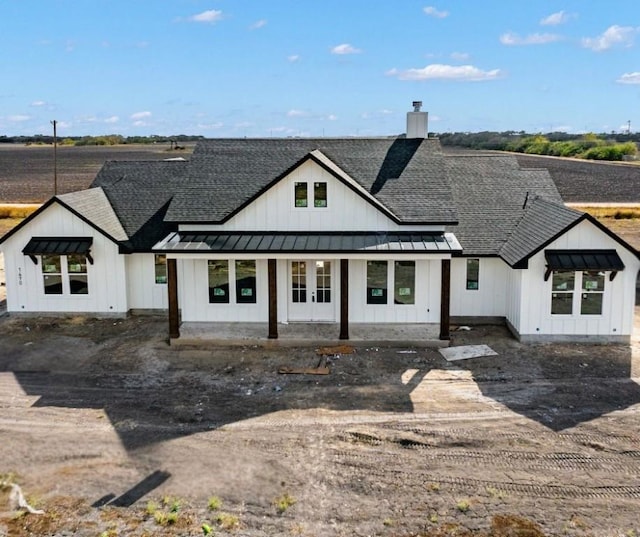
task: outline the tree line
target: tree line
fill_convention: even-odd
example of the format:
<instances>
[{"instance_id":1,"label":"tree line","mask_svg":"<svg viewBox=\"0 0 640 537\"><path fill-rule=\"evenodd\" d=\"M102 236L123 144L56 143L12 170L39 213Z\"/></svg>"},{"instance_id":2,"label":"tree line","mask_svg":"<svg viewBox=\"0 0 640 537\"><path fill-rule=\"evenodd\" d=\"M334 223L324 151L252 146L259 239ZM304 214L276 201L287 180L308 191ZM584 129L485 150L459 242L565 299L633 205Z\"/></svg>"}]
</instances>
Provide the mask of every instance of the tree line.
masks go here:
<instances>
[{"instance_id":1,"label":"tree line","mask_svg":"<svg viewBox=\"0 0 640 537\"><path fill-rule=\"evenodd\" d=\"M203 136L185 135L184 134L168 136L151 135L149 136L125 136L114 134L109 135L93 136L71 136L62 138L58 137L57 142L60 145L77 146L105 146L131 144L143 144L195 142L207 138ZM14 136L4 136L3 134L0 138L0 143L13 143L30 145L33 144L54 144L54 137L50 135Z\"/></svg>"},{"instance_id":2,"label":"tree line","mask_svg":"<svg viewBox=\"0 0 640 537\"><path fill-rule=\"evenodd\" d=\"M570 134L562 132L555 132L544 134L528 134L522 131L493 132L486 131L477 133L444 133L438 135L443 145L462 147L483 150L497 150L533 154L581 158L596 160L606 160L617 161L636 158L638 151L638 142L640 142L640 133L618 134L599 134L589 133L581 135Z\"/></svg>"}]
</instances>

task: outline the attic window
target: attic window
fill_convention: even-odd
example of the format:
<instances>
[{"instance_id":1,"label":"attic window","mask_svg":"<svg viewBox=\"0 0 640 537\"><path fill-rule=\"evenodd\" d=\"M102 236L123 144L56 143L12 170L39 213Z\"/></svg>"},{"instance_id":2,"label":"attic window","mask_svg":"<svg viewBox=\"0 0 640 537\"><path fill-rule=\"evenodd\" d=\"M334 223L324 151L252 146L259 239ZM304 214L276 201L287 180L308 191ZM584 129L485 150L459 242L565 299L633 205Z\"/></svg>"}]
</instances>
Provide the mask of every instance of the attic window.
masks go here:
<instances>
[{"instance_id":1,"label":"attic window","mask_svg":"<svg viewBox=\"0 0 640 537\"><path fill-rule=\"evenodd\" d=\"M327 207L327 182L314 182L314 207L322 208Z\"/></svg>"},{"instance_id":2,"label":"attic window","mask_svg":"<svg viewBox=\"0 0 640 537\"><path fill-rule=\"evenodd\" d=\"M303 208L308 206L308 202L307 183L305 182L296 182L294 187L295 189L295 207L299 208Z\"/></svg>"}]
</instances>

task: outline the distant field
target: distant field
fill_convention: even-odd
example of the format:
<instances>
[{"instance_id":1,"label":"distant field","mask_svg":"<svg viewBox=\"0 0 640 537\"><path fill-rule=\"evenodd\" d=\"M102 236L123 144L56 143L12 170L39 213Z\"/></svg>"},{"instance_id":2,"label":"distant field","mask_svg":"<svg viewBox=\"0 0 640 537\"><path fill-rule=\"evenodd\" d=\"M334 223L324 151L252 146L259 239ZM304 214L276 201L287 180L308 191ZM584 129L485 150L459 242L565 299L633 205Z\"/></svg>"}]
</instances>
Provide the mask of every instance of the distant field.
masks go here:
<instances>
[{"instance_id":1,"label":"distant field","mask_svg":"<svg viewBox=\"0 0 640 537\"><path fill-rule=\"evenodd\" d=\"M42 203L54 195L54 159L52 146L31 146L8 144L0 144L0 203ZM58 194L61 194L87 188L105 161L112 160L157 160L182 156L188 156L191 152L194 144L187 144L187 149L178 151L171 150L169 144L147 145L104 146L91 146L73 147L59 146L57 150L57 172Z\"/></svg>"}]
</instances>

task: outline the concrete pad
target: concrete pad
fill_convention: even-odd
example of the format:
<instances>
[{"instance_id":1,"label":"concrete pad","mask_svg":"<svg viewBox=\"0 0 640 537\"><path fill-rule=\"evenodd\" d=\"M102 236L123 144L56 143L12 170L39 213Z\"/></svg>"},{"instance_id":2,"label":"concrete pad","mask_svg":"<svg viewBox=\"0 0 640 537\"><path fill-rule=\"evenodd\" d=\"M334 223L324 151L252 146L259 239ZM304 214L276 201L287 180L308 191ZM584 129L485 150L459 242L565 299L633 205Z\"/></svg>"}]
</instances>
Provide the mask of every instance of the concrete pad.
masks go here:
<instances>
[{"instance_id":1,"label":"concrete pad","mask_svg":"<svg viewBox=\"0 0 640 537\"><path fill-rule=\"evenodd\" d=\"M439 349L440 354L448 361L455 361L486 356L493 356L499 354L486 345L469 345L465 346L458 346Z\"/></svg>"}]
</instances>

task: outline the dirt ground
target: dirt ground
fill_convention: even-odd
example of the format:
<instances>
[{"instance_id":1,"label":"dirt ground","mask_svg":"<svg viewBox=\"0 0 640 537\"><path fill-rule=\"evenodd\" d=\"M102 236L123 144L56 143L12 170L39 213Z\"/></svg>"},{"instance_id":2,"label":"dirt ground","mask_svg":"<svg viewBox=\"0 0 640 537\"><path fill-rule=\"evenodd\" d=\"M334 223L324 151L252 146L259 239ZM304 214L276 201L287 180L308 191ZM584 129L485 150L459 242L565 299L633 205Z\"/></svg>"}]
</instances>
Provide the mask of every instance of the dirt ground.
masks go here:
<instances>
[{"instance_id":1,"label":"dirt ground","mask_svg":"<svg viewBox=\"0 0 640 537\"><path fill-rule=\"evenodd\" d=\"M329 357L329 375L280 375L280 365L312 367L320 360L313 348L170 348L165 319L134 317L122 320L26 318L0 317L0 474L21 486L30 504L45 514L26 514L11 508L7 491L0 493L0 536L50 535L57 536L204 535L211 528L211 535L398 536L526 536L559 535L630 536L640 535L640 350L639 346L521 345L500 326L453 332L452 345L484 343L499 355L448 363L435 349L357 347L356 352Z\"/></svg>"}]
</instances>

